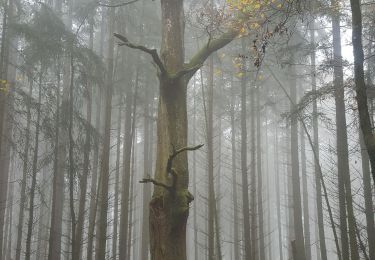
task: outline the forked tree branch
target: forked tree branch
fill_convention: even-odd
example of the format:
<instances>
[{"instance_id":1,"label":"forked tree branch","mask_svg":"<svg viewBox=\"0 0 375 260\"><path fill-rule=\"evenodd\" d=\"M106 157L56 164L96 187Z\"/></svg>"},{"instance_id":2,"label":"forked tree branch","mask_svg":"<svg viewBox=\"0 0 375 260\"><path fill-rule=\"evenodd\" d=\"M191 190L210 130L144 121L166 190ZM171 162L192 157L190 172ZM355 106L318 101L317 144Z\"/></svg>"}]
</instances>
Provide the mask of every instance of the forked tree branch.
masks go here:
<instances>
[{"instance_id":1,"label":"forked tree branch","mask_svg":"<svg viewBox=\"0 0 375 260\"><path fill-rule=\"evenodd\" d=\"M236 29L232 29L222 34L219 38L215 39L209 39L207 43L191 58L190 62L185 65L187 69L182 71L187 71L186 75L187 74L191 77L193 76L195 72L199 69L208 57L214 52L222 48L231 42L239 35L240 31Z\"/></svg>"},{"instance_id":2,"label":"forked tree branch","mask_svg":"<svg viewBox=\"0 0 375 260\"><path fill-rule=\"evenodd\" d=\"M171 171L173 170L172 167L173 159L179 154L188 151L194 151L199 149L203 147L204 145L205 144L201 144L196 146L190 147L189 146L181 148L177 150L174 150L172 154L169 157L167 164L167 173L171 173L172 175Z\"/></svg>"},{"instance_id":3,"label":"forked tree branch","mask_svg":"<svg viewBox=\"0 0 375 260\"><path fill-rule=\"evenodd\" d=\"M152 58L154 62L158 67L161 73L165 75L166 71L165 67L158 54L156 49L150 49L146 47L141 45L137 45L130 42L129 41L126 37L120 34L114 33L114 36L120 40L119 46L126 46L133 49L137 49L151 55Z\"/></svg>"},{"instance_id":4,"label":"forked tree branch","mask_svg":"<svg viewBox=\"0 0 375 260\"><path fill-rule=\"evenodd\" d=\"M181 153L189 151L194 151L199 149L205 145L201 144L196 146L190 147L184 147L177 150L174 149L173 153L169 156L167 163L167 165L166 172L172 175L172 191L174 191L176 190L178 175L176 171L172 168L173 161L176 156Z\"/></svg>"},{"instance_id":5,"label":"forked tree branch","mask_svg":"<svg viewBox=\"0 0 375 260\"><path fill-rule=\"evenodd\" d=\"M164 188L173 194L174 194L176 190L177 184L178 175L176 171L172 168L173 160L178 154L189 151L194 151L199 149L205 145L201 144L196 146L190 147L184 147L180 149L176 150L174 150L172 154L169 157L167 164L167 174L171 174L173 179L172 180L172 184L171 186L164 183L158 181L149 177L150 178L144 178L140 181L138 182L143 183L151 183L155 185L156 186L162 187Z\"/></svg>"}]
</instances>

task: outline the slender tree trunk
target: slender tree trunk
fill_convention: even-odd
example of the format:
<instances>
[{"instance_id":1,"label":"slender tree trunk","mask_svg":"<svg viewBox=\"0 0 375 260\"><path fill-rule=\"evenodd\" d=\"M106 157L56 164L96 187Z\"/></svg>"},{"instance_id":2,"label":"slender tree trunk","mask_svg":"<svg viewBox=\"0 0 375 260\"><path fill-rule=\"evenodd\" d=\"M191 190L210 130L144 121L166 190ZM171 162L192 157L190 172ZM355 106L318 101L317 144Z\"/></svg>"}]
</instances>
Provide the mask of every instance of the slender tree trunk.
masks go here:
<instances>
[{"instance_id":1,"label":"slender tree trunk","mask_svg":"<svg viewBox=\"0 0 375 260\"><path fill-rule=\"evenodd\" d=\"M5 244L4 245L4 259L13 259L12 257L12 253L13 247L12 249L13 235L13 213L14 193L14 183L16 179L15 174L16 176L15 165L15 159L14 154L13 152L12 159L12 167L11 171L13 174L12 178L12 182L10 185L8 207L8 223L9 227L7 243Z\"/></svg>"},{"instance_id":2,"label":"slender tree trunk","mask_svg":"<svg viewBox=\"0 0 375 260\"><path fill-rule=\"evenodd\" d=\"M0 238L0 247L1 245L0 254L0 259L5 252L3 247L6 243L6 231L7 227L5 222L7 210L7 201L9 198L8 194L10 185L9 181L11 149L12 140L13 112L13 91L7 95L7 103L5 109L6 109L5 113L6 117L3 119L6 121L3 125L4 129L3 134L0 138L3 139L3 148L0 152L0 164L2 168L0 170L0 229L1 233Z\"/></svg>"},{"instance_id":3,"label":"slender tree trunk","mask_svg":"<svg viewBox=\"0 0 375 260\"><path fill-rule=\"evenodd\" d=\"M276 124L275 131L275 148L274 152L275 170L275 175L276 197L277 217L278 237L279 254L280 260L283 260L283 241L281 219L281 206L280 197L281 199L280 187L281 183L280 182L279 161L279 147L278 128Z\"/></svg>"},{"instance_id":4,"label":"slender tree trunk","mask_svg":"<svg viewBox=\"0 0 375 260\"><path fill-rule=\"evenodd\" d=\"M132 134L132 123L133 125L132 116L132 106L133 96L132 85L130 84L126 86L125 109L124 132L124 143L123 166L121 200L120 228L120 232L119 243L122 245L127 245L129 220L129 207L130 189L131 163L132 143L133 139ZM120 259L125 259L127 254L127 246L119 247L119 253ZM137 67L136 76L136 84L138 84L138 69Z\"/></svg>"},{"instance_id":5,"label":"slender tree trunk","mask_svg":"<svg viewBox=\"0 0 375 260\"><path fill-rule=\"evenodd\" d=\"M51 192L50 187L51 182L50 181L49 169L46 167L44 167L42 173L42 181L43 189L41 190L41 194L39 210L38 239L37 244L36 259L41 260L47 259L48 251L48 245L47 243L48 239L49 221L50 217L49 214L49 210L51 205L50 192ZM48 146L48 142L45 145L44 151L49 153Z\"/></svg>"},{"instance_id":6,"label":"slender tree trunk","mask_svg":"<svg viewBox=\"0 0 375 260\"><path fill-rule=\"evenodd\" d=\"M87 253L87 260L93 260L93 248L95 228L97 208L97 200L98 176L100 144L99 137L95 137L93 146L94 150L93 159L93 169L91 178L90 189L89 217L88 222L88 232ZM99 87L97 93L96 98L96 108L95 129L101 134L100 130L101 122L102 100L102 91Z\"/></svg>"},{"instance_id":7,"label":"slender tree trunk","mask_svg":"<svg viewBox=\"0 0 375 260\"><path fill-rule=\"evenodd\" d=\"M233 80L232 78L231 87L231 109L230 113L231 123L231 136L232 158L232 191L233 213L233 243L234 259L240 259L240 255L239 242L240 244L238 225L239 220L238 213L238 209L237 186L236 151L236 145L235 112L235 97Z\"/></svg>"},{"instance_id":8,"label":"slender tree trunk","mask_svg":"<svg viewBox=\"0 0 375 260\"><path fill-rule=\"evenodd\" d=\"M64 173L65 163L66 141L66 129L62 128L60 131L60 126L64 126L65 120L64 115L67 105L67 99L68 89L64 86L61 108L60 105L60 63L57 66L57 101L55 139L55 161L52 192L51 226L49 234L49 243L48 260L60 260L61 256L61 247L62 225L62 221L64 197Z\"/></svg>"},{"instance_id":9,"label":"slender tree trunk","mask_svg":"<svg viewBox=\"0 0 375 260\"><path fill-rule=\"evenodd\" d=\"M2 42L1 40L0 59L0 78L5 79L7 78L8 58L8 42L9 44L8 35L8 27L7 25L9 17L9 9L12 5L12 2L4 1L3 4L3 8L2 29L1 36ZM7 96L6 91L2 90L0 92L0 137L3 136L4 124L6 108L6 100ZM0 140L0 152L3 148L3 141L1 137ZM6 85L2 83L1 88L6 90ZM0 257L2 257L2 249L0 249ZM0 225L1 231L2 231L4 226ZM0 241L2 246L2 235Z\"/></svg>"},{"instance_id":10,"label":"slender tree trunk","mask_svg":"<svg viewBox=\"0 0 375 260\"><path fill-rule=\"evenodd\" d=\"M211 56L208 62L208 75L207 112L207 125L206 129L207 143L207 153L208 167L207 165L208 173L208 220L208 260L215 260L215 244L214 246L215 238L215 206L216 202L215 197L214 182L213 147L213 83L213 57Z\"/></svg>"},{"instance_id":11,"label":"slender tree trunk","mask_svg":"<svg viewBox=\"0 0 375 260\"><path fill-rule=\"evenodd\" d=\"M362 180L363 180L364 198L365 202L366 228L367 232L368 242L369 255L370 259L375 259L375 231L373 201L373 197L371 185L371 175L370 171L369 158L364 142L362 132L359 135L359 140L361 149L362 165L362 171L363 175Z\"/></svg>"},{"instance_id":12,"label":"slender tree trunk","mask_svg":"<svg viewBox=\"0 0 375 260\"><path fill-rule=\"evenodd\" d=\"M132 146L133 146L132 151L132 159L131 170L130 187L130 191L129 212L129 220L128 231L129 229L128 235L127 254L126 259L130 259L132 246L135 246L134 242L136 241L132 239L133 231L133 220L134 222L133 217L134 211L133 204L135 196L134 195L134 181L136 170L136 166L137 162L136 153L137 153L135 143L136 134L135 129L135 121L134 119L132 126L133 137ZM134 95L134 105L136 101L136 95ZM134 260L134 255L133 258Z\"/></svg>"},{"instance_id":13,"label":"slender tree trunk","mask_svg":"<svg viewBox=\"0 0 375 260\"><path fill-rule=\"evenodd\" d=\"M33 80L30 80L29 85L29 94L28 92L29 97L26 103L27 111L27 123L25 131L25 144L23 154L23 171L21 184L20 199L20 203L18 219L17 235L16 248L16 260L20 260L21 256L22 237L23 233L24 212L26 199L26 188L27 180L28 162L30 139L31 112L30 106L33 88Z\"/></svg>"},{"instance_id":14,"label":"slender tree trunk","mask_svg":"<svg viewBox=\"0 0 375 260\"><path fill-rule=\"evenodd\" d=\"M98 219L98 227L96 241L97 248L96 255L96 260L101 260L105 259L107 237L107 225L108 197L109 168L110 144L111 119L112 111L112 102L113 80L113 70L114 48L114 40L113 36L115 23L115 9L111 7L108 11L109 26L108 27L108 38L107 61L107 77L105 97L104 129L103 138L103 148L101 156L100 178L99 187L98 206L99 210Z\"/></svg>"},{"instance_id":15,"label":"slender tree trunk","mask_svg":"<svg viewBox=\"0 0 375 260\"><path fill-rule=\"evenodd\" d=\"M113 225L112 246L112 257L113 259L117 259L117 253L118 231L118 217L119 209L118 205L119 195L120 170L121 142L121 136L122 108L123 108L122 104L123 100L122 101L122 96L120 93L119 103L120 101L119 109L118 107L117 129L116 162L115 171L116 171L115 175L114 206L113 215L114 213Z\"/></svg>"},{"instance_id":16,"label":"slender tree trunk","mask_svg":"<svg viewBox=\"0 0 375 260\"><path fill-rule=\"evenodd\" d=\"M319 240L319 246L320 252L316 252L320 255L321 260L327 260L327 252L325 239L324 220L323 213L321 184L319 176L319 165L317 165L317 161L319 161L319 153L320 149L319 144L318 116L317 102L315 99L313 102L313 131L314 147L317 158L317 160L314 160L315 187L316 199L317 221ZM311 70L312 90L315 91L317 90L316 75L316 67L315 34L315 21L313 21L311 27L311 43L314 49L311 53L310 57L311 61Z\"/></svg>"},{"instance_id":17,"label":"slender tree trunk","mask_svg":"<svg viewBox=\"0 0 375 260\"><path fill-rule=\"evenodd\" d=\"M152 133L150 130L152 122L151 119L153 115L152 111L153 97L153 91L148 89L145 92L144 115L144 159L144 165L143 163L144 170L143 177L146 178L151 173L152 169L151 156L152 158L152 152L150 148L150 145L152 137ZM149 260L149 207L148 203L150 202L151 198L151 190L149 185L144 185L143 190L143 203L142 226L141 256L141 260ZM146 87L151 87L148 83Z\"/></svg>"},{"instance_id":18,"label":"slender tree trunk","mask_svg":"<svg viewBox=\"0 0 375 260\"><path fill-rule=\"evenodd\" d=\"M250 121L251 127L250 131L251 137L251 160L250 164L251 170L250 195L251 199L250 203L251 205L251 228L250 226L251 234L251 249L252 247L251 255L251 259L256 259L258 252L258 235L257 237L258 229L258 225L257 220L258 216L257 203L257 184L256 161L256 114L255 87L251 86L250 92L251 104Z\"/></svg>"},{"instance_id":19,"label":"slender tree trunk","mask_svg":"<svg viewBox=\"0 0 375 260\"><path fill-rule=\"evenodd\" d=\"M87 94L86 120L85 135L84 153L83 170L79 180L80 192L78 209L77 218L76 231L75 233L74 244L72 244L72 260L81 260L83 237L85 216L87 186L89 171L90 161L91 141L92 135L91 131L92 105L92 82L86 82Z\"/></svg>"},{"instance_id":20,"label":"slender tree trunk","mask_svg":"<svg viewBox=\"0 0 375 260\"><path fill-rule=\"evenodd\" d=\"M295 260L302 260L306 259L304 237L304 233L302 221L301 195L300 188L299 164L298 145L298 126L297 115L292 115L291 122L291 141L290 145L291 153L292 177L292 184L293 206L293 211L295 242L295 250L296 256ZM290 90L290 96L292 100L290 107L292 112L297 101L297 88L296 79L291 77ZM291 68L290 73L294 78L295 70Z\"/></svg>"},{"instance_id":21,"label":"slender tree trunk","mask_svg":"<svg viewBox=\"0 0 375 260\"><path fill-rule=\"evenodd\" d=\"M352 39L354 59L354 76L356 88L357 100L358 109L359 115L360 126L363 134L363 138L369 155L373 180L375 183L375 138L370 117L369 110L366 88L364 73L364 57L362 39L362 25L361 0L350 0L352 15Z\"/></svg>"},{"instance_id":22,"label":"slender tree trunk","mask_svg":"<svg viewBox=\"0 0 375 260\"><path fill-rule=\"evenodd\" d=\"M35 134L35 144L33 157L32 174L32 178L29 197L30 197L29 206L30 210L29 211L28 226L26 242L25 260L31 260L31 243L33 230L34 214L34 201L35 197L36 187L38 168L38 163L39 143L41 112L42 88L43 68L41 67L39 74L39 89L37 109L37 116Z\"/></svg>"},{"instance_id":23,"label":"slender tree trunk","mask_svg":"<svg viewBox=\"0 0 375 260\"><path fill-rule=\"evenodd\" d=\"M198 259L199 252L198 239L198 218L197 213L198 209L197 204L197 200L193 201L194 209L193 215L194 235L194 259ZM193 130L192 138L192 142L196 144L197 121L196 92L196 78L194 78L193 87L193 91L194 95L193 100L193 121L192 132ZM193 172L193 195L196 199L197 196L197 160L196 153L194 153L193 156L193 168L192 166Z\"/></svg>"},{"instance_id":24,"label":"slender tree trunk","mask_svg":"<svg viewBox=\"0 0 375 260\"><path fill-rule=\"evenodd\" d=\"M259 215L258 216L259 238L259 254L260 260L265 260L265 243L264 238L265 234L264 230L264 226L263 197L263 189L262 162L261 133L260 102L259 103L260 95L259 86L256 89L256 110L257 112L256 117L257 147L257 176L258 194L257 198L258 202L258 211Z\"/></svg>"},{"instance_id":25,"label":"slender tree trunk","mask_svg":"<svg viewBox=\"0 0 375 260\"><path fill-rule=\"evenodd\" d=\"M311 252L310 231L310 216L309 212L308 183L307 177L306 160L306 154L305 137L303 129L303 127L300 127L301 159L302 184L303 196L303 220L305 240L306 258L306 260L311 260Z\"/></svg>"},{"instance_id":26,"label":"slender tree trunk","mask_svg":"<svg viewBox=\"0 0 375 260\"><path fill-rule=\"evenodd\" d=\"M242 63L243 68L241 82L241 165L242 187L243 219L244 245L244 253L245 259L251 259L251 250L250 225L250 217L248 185L247 147L247 131L246 120L247 116L246 107L246 91L247 83L246 76L247 78L246 69L246 63L245 58ZM242 39L242 50L245 51L245 43ZM255 248L252 249L255 250Z\"/></svg>"},{"instance_id":27,"label":"slender tree trunk","mask_svg":"<svg viewBox=\"0 0 375 260\"><path fill-rule=\"evenodd\" d=\"M0 260L3 258L3 239L5 215L8 190L9 168L10 145L11 125L8 114L11 113L12 99L11 87L14 85L15 76L9 74L8 71L10 56L10 47L12 35L8 25L13 19L13 2L3 1L3 18L1 38L0 63L0 78L6 81L0 84L0 158L0 224Z\"/></svg>"},{"instance_id":28,"label":"slender tree trunk","mask_svg":"<svg viewBox=\"0 0 375 260\"><path fill-rule=\"evenodd\" d=\"M337 157L338 173L340 214L340 222L342 241L343 259L349 259L349 246L347 241L346 216L346 210L348 215L349 239L350 245L351 259L354 260L359 259L358 247L357 244L355 226L355 222L352 203L351 188L349 166L348 141L347 134L345 102L344 99L344 85L342 61L340 22L340 16L337 14L332 14L332 21L333 42L334 76L335 97L336 107L336 121L337 143ZM331 5L335 7L339 2L332 0Z\"/></svg>"},{"instance_id":29,"label":"slender tree trunk","mask_svg":"<svg viewBox=\"0 0 375 260\"><path fill-rule=\"evenodd\" d=\"M99 161L100 143L98 135L94 140L93 148L94 150L92 167L93 167L90 186L90 192L89 215L88 223L87 254L87 260L93 260L93 249L96 218L97 208L97 189ZM101 137L101 123L102 101L102 87L98 87L96 97L96 108L95 115L96 113L95 122L95 128ZM94 22L92 19L90 22L90 32L94 33L93 32L94 28ZM100 46L101 49L100 53L102 56L102 43ZM104 28L102 28L102 33L104 32ZM106 37L101 37L102 40Z\"/></svg>"},{"instance_id":30,"label":"slender tree trunk","mask_svg":"<svg viewBox=\"0 0 375 260\"><path fill-rule=\"evenodd\" d=\"M71 69L70 75L69 98L69 123L68 127L69 127L68 131L69 137L69 203L70 211L71 231L70 229L71 235L67 238L71 239L71 251L72 257L74 254L73 252L79 251L79 245L77 240L76 242L76 224L77 226L76 218L74 198L75 179L76 177L74 161L74 146L73 131L74 117L73 113L74 109L74 74L73 55L71 52L70 57L70 71ZM68 260L70 254L68 254ZM68 240L67 245L70 241Z\"/></svg>"}]
</instances>

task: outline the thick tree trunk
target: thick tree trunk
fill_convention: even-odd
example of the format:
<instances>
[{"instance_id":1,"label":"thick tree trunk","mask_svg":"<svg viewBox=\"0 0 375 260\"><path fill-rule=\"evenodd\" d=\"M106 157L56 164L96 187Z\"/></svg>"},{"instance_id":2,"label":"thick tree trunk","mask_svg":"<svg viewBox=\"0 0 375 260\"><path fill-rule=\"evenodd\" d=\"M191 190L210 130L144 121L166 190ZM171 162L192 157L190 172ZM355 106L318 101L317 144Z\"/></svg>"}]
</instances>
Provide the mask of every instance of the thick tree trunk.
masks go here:
<instances>
[{"instance_id":1,"label":"thick tree trunk","mask_svg":"<svg viewBox=\"0 0 375 260\"><path fill-rule=\"evenodd\" d=\"M189 205L193 198L188 189L189 178L186 152L200 148L202 146L187 147L187 83L211 53L221 48L233 40L237 36L238 31L229 31L217 39L212 40L194 56L188 64L184 64L184 15L183 0L161 0L162 19L162 38L161 55L159 56L155 50L132 44L123 36L115 34L128 47L141 50L151 55L159 70L160 92L157 128L158 139L155 178L143 179L143 183L152 183L156 186L150 205L150 226L151 256L152 260L186 260L186 226L189 209Z\"/></svg>"},{"instance_id":2,"label":"thick tree trunk","mask_svg":"<svg viewBox=\"0 0 375 260\"><path fill-rule=\"evenodd\" d=\"M186 260L186 224L188 215L189 207L192 197L188 190L188 176L187 159L186 152L177 156L173 162L173 166L174 170L177 174L175 187L175 191L171 192L161 187L156 187L150 205L151 260L170 260L174 259L182 260ZM156 171L156 179L161 182L166 183L171 183L171 178L166 171L169 155L173 153L173 149L179 149L187 146L187 141L186 85L186 79L180 79L173 81L161 78L158 124L158 141Z\"/></svg>"},{"instance_id":3,"label":"thick tree trunk","mask_svg":"<svg viewBox=\"0 0 375 260\"><path fill-rule=\"evenodd\" d=\"M154 192L153 197L150 203L150 238L151 260L186 260L186 225L189 212L189 205L192 199L192 195L188 191L188 183L189 179L186 153L180 153L173 161L173 171L176 176L173 191L169 191L162 187L156 186ZM169 157L174 151L174 149L179 149L187 146L187 106L186 93L188 80L184 77L179 77L173 80L166 74L160 76L160 92L157 127L157 136L158 138L155 179L160 182L165 183L171 183L171 177L167 171L167 164ZM184 23L183 0L161 0L162 16L162 41L161 56L163 59L164 66L168 69L169 73L173 73L181 69L184 61Z\"/></svg>"}]
</instances>

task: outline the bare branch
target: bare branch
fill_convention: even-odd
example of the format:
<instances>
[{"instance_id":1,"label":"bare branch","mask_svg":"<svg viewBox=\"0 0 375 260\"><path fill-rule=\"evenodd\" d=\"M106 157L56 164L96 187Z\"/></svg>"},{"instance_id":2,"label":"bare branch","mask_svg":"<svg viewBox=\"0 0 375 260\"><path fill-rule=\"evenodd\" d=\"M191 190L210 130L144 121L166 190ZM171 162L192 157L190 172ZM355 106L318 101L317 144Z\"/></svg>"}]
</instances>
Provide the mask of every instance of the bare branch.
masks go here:
<instances>
[{"instance_id":1,"label":"bare branch","mask_svg":"<svg viewBox=\"0 0 375 260\"><path fill-rule=\"evenodd\" d=\"M222 48L228 44L232 41L238 36L239 32L239 30L233 29L227 32L223 33L220 37L216 39L212 39L210 38L206 45L203 47L195 54L187 65L187 70L191 69L189 75L193 77L194 73L201 67L199 65L203 64L208 57L214 52Z\"/></svg>"},{"instance_id":2,"label":"bare branch","mask_svg":"<svg viewBox=\"0 0 375 260\"><path fill-rule=\"evenodd\" d=\"M173 79L177 79L186 75L192 75L203 66L203 62L202 64L197 64L196 66L192 67L185 68L179 71L175 74L170 77Z\"/></svg>"},{"instance_id":3,"label":"bare branch","mask_svg":"<svg viewBox=\"0 0 375 260\"><path fill-rule=\"evenodd\" d=\"M172 193L170 194L175 194L177 185L178 174L177 173L172 167L172 163L174 158L179 154L183 152L197 150L204 146L202 144L192 147L185 147L175 151L170 156L167 163L167 173L171 174L173 179L172 180L172 185L170 186L164 183L158 181L149 177L150 178L144 178L138 183L151 183L157 186L165 188L168 191Z\"/></svg>"},{"instance_id":4,"label":"bare branch","mask_svg":"<svg viewBox=\"0 0 375 260\"><path fill-rule=\"evenodd\" d=\"M111 5L112 4L107 4L100 2L98 2L98 6L113 8L120 7L132 4L137 2L140 0L132 0L132 1L120 3Z\"/></svg>"},{"instance_id":5,"label":"bare branch","mask_svg":"<svg viewBox=\"0 0 375 260\"><path fill-rule=\"evenodd\" d=\"M114 32L114 36L120 40L121 40L121 43L119 43L119 46L126 46L133 49L137 49L142 51L150 55L151 55L152 58L154 62L158 67L159 68L161 73L164 74L166 73L166 70L163 63L160 58L158 54L156 49L150 49L146 47L141 45L137 45L130 42L129 41L125 36L115 33Z\"/></svg>"},{"instance_id":6,"label":"bare branch","mask_svg":"<svg viewBox=\"0 0 375 260\"><path fill-rule=\"evenodd\" d=\"M174 170L172 168L173 159L179 154L188 151L194 151L199 149L203 147L204 145L205 144L201 144L196 146L190 147L184 147L174 151L169 157L167 164L167 173L169 173L173 175ZM176 172L175 174L177 175Z\"/></svg>"},{"instance_id":7,"label":"bare branch","mask_svg":"<svg viewBox=\"0 0 375 260\"><path fill-rule=\"evenodd\" d=\"M159 186L164 188L169 191L173 190L172 189L172 187L165 184L157 181L151 178L144 178L138 183L143 183L143 184L147 183L151 183L155 185L155 186Z\"/></svg>"}]
</instances>

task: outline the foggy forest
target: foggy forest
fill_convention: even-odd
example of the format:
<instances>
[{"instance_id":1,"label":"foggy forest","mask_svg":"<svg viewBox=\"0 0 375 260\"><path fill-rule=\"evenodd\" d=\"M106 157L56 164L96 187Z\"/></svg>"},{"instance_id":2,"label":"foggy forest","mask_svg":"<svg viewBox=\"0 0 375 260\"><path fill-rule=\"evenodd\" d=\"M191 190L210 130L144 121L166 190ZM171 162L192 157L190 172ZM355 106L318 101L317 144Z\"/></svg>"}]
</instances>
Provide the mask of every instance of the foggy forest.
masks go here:
<instances>
[{"instance_id":1,"label":"foggy forest","mask_svg":"<svg viewBox=\"0 0 375 260\"><path fill-rule=\"evenodd\" d=\"M375 260L375 0L63 0L0 0L0 260Z\"/></svg>"}]
</instances>

